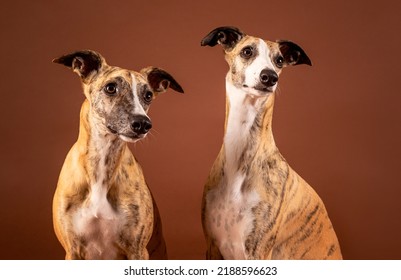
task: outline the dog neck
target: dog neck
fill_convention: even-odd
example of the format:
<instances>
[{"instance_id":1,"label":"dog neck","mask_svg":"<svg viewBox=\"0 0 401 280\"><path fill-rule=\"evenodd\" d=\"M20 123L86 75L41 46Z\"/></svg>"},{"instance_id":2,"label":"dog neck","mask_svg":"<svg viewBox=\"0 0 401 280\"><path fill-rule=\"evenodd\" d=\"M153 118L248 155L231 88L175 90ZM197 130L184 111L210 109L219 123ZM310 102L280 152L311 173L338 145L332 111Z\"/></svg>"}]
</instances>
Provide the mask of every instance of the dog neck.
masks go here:
<instances>
[{"instance_id":1,"label":"dog neck","mask_svg":"<svg viewBox=\"0 0 401 280\"><path fill-rule=\"evenodd\" d=\"M277 150L272 132L272 119L274 100L274 92L263 97L259 97L250 95L233 85L227 77L226 79L226 120L225 125L224 148L226 163L226 171L236 172L244 165L250 165L253 159L258 152L263 152L265 156L269 156Z\"/></svg>"},{"instance_id":2,"label":"dog neck","mask_svg":"<svg viewBox=\"0 0 401 280\"><path fill-rule=\"evenodd\" d=\"M116 168L123 152L127 146L125 142L120 139L116 136L99 129L99 123L91 110L89 101L86 99L82 106L80 116L80 126L79 135L77 143L79 147L81 156L83 155L84 162L86 173L87 171L88 182L90 186L110 186L113 179Z\"/></svg>"}]
</instances>

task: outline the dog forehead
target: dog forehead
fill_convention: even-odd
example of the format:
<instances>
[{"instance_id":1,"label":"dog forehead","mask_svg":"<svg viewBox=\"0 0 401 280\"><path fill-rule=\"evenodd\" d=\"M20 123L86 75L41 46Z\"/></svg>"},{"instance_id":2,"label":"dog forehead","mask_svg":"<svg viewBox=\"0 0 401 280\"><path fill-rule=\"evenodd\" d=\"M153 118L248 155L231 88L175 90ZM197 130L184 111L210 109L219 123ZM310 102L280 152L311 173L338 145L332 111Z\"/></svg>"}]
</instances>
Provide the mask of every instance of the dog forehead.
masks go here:
<instances>
[{"instance_id":1,"label":"dog forehead","mask_svg":"<svg viewBox=\"0 0 401 280\"><path fill-rule=\"evenodd\" d=\"M133 83L138 84L143 84L147 83L147 81L145 77L140 73L135 71L129 71L130 73L130 77Z\"/></svg>"},{"instance_id":2,"label":"dog forehead","mask_svg":"<svg viewBox=\"0 0 401 280\"><path fill-rule=\"evenodd\" d=\"M110 66L109 67L99 74L97 81L102 82L109 80L115 79L116 78L120 78L124 79L127 83L132 84L147 83L146 79L138 72L131 70L123 69L118 67ZM135 81L132 80L134 79Z\"/></svg>"},{"instance_id":3,"label":"dog forehead","mask_svg":"<svg viewBox=\"0 0 401 280\"><path fill-rule=\"evenodd\" d=\"M135 71L107 65L107 67L105 67L98 73L94 76L89 84L84 84L84 91L86 91L90 94L101 90L109 83L113 83L117 82L121 86L127 90L135 90L139 87L142 87L148 85L147 79L140 73Z\"/></svg>"},{"instance_id":4,"label":"dog forehead","mask_svg":"<svg viewBox=\"0 0 401 280\"><path fill-rule=\"evenodd\" d=\"M261 39L259 38L247 35L242 40L241 39L237 45L238 48L241 49L246 46L251 45L258 45Z\"/></svg>"},{"instance_id":5,"label":"dog forehead","mask_svg":"<svg viewBox=\"0 0 401 280\"><path fill-rule=\"evenodd\" d=\"M271 52L278 52L279 50L279 44L277 42L266 40L264 40L264 41L269 48Z\"/></svg>"},{"instance_id":6,"label":"dog forehead","mask_svg":"<svg viewBox=\"0 0 401 280\"><path fill-rule=\"evenodd\" d=\"M238 43L234 49L234 52L237 53L247 46L251 46L267 48L270 52L275 52L279 50L278 47L278 43L260 38L247 35Z\"/></svg>"}]
</instances>

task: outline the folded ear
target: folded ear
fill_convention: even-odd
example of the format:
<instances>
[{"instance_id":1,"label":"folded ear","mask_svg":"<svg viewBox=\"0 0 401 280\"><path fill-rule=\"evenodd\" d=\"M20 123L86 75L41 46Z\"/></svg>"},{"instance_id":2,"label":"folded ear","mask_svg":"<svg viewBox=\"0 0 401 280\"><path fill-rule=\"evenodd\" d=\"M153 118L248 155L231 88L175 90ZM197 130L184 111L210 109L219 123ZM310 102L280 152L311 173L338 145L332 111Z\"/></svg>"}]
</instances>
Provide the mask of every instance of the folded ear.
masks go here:
<instances>
[{"instance_id":1,"label":"folded ear","mask_svg":"<svg viewBox=\"0 0 401 280\"><path fill-rule=\"evenodd\" d=\"M284 40L279 40L275 41L279 44L279 48L284 58L284 61L287 66L289 65L293 66L301 64L305 64L311 66L312 66L312 62L311 61L302 48L296 44L290 41Z\"/></svg>"},{"instance_id":2,"label":"folded ear","mask_svg":"<svg viewBox=\"0 0 401 280\"><path fill-rule=\"evenodd\" d=\"M159 68L153 67L149 67L145 68L140 71L143 76L145 76L150 86L155 93L161 93L166 91L169 87L174 90L181 93L184 93L184 91L180 85L178 83L170 74L163 70Z\"/></svg>"},{"instance_id":3,"label":"folded ear","mask_svg":"<svg viewBox=\"0 0 401 280\"><path fill-rule=\"evenodd\" d=\"M101 67L106 63L103 57L98 53L94 51L88 50L83 50L81 51L77 51L60 57L53 60L53 62L64 65L70 68L80 76L83 81L86 81L90 76L96 72L98 72Z\"/></svg>"},{"instance_id":4,"label":"folded ear","mask_svg":"<svg viewBox=\"0 0 401 280\"><path fill-rule=\"evenodd\" d=\"M225 50L231 49L246 35L236 27L224 26L226 27L219 27L213 30L207 35L203 38L201 42L201 46L210 46L212 47L220 43Z\"/></svg>"}]
</instances>

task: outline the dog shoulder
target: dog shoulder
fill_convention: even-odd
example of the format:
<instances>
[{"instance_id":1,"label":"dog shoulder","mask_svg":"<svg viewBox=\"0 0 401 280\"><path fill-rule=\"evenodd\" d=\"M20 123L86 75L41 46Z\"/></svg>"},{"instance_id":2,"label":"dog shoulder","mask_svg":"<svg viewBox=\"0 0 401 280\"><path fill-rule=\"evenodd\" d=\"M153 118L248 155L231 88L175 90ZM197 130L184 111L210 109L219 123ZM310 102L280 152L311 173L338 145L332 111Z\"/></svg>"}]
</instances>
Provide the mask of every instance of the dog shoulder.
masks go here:
<instances>
[{"instance_id":1,"label":"dog shoulder","mask_svg":"<svg viewBox=\"0 0 401 280\"><path fill-rule=\"evenodd\" d=\"M205 185L204 191L205 193L211 189L212 189L218 186L221 180L224 175L224 163L225 158L223 154L224 153L223 148L222 148L214 162L206 182Z\"/></svg>"},{"instance_id":2,"label":"dog shoulder","mask_svg":"<svg viewBox=\"0 0 401 280\"><path fill-rule=\"evenodd\" d=\"M77 144L74 144L67 155L60 173L57 188L68 192L71 186L75 186L74 189L76 189L81 186L88 185L85 174L84 161L84 156L80 152Z\"/></svg>"}]
</instances>

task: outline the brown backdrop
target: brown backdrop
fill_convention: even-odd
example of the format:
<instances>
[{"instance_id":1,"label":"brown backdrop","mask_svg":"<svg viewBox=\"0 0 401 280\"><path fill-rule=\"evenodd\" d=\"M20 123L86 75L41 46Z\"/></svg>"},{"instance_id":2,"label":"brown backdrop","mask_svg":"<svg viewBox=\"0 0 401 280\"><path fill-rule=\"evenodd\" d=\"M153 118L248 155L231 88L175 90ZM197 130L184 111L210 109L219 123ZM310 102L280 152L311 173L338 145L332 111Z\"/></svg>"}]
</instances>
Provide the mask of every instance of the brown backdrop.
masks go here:
<instances>
[{"instance_id":1,"label":"brown backdrop","mask_svg":"<svg viewBox=\"0 0 401 280\"><path fill-rule=\"evenodd\" d=\"M280 92L275 104L274 133L278 146L292 167L314 187L324 200L341 242L344 257L348 259L401 259L401 185L399 177L401 156L400 27L401 1L269 1L265 0L193 1L8 1L1 3L0 90L0 259L62 259L64 253L53 232L51 216L51 203L59 172L67 152L75 141L78 133L78 116L83 97L78 77L67 69L51 63L53 58L71 51L89 48L101 52L110 64L137 70L149 65L159 66L171 72L186 90L185 96L168 91L155 101L149 112L155 126L150 136L131 148L142 166L160 208L171 259L203 259L205 248L200 222L200 204L202 189L212 163L222 143L225 104L224 79L227 68L220 48L200 48L200 41L211 29L223 25L236 25L249 34L272 40L289 39L301 45L312 59L313 67L302 66L284 70L280 82Z\"/></svg>"}]
</instances>

